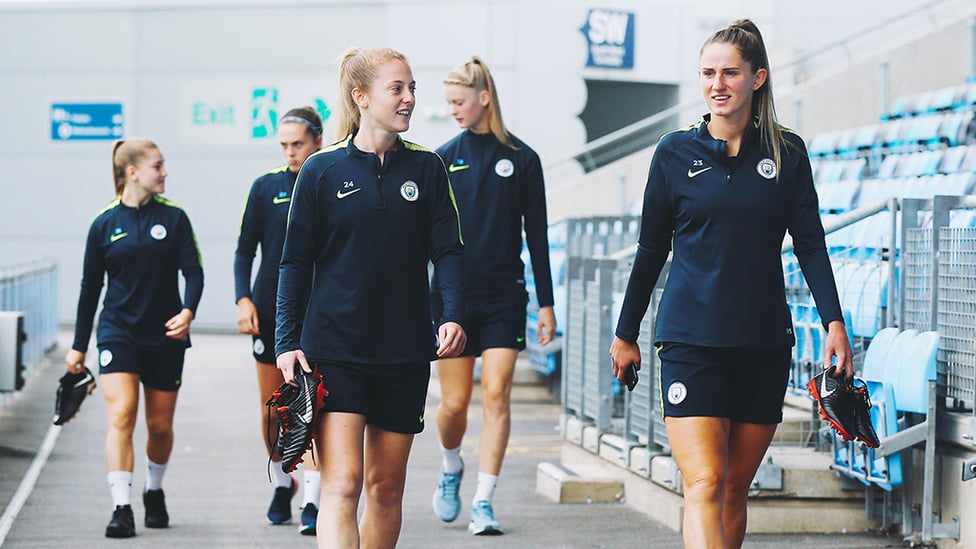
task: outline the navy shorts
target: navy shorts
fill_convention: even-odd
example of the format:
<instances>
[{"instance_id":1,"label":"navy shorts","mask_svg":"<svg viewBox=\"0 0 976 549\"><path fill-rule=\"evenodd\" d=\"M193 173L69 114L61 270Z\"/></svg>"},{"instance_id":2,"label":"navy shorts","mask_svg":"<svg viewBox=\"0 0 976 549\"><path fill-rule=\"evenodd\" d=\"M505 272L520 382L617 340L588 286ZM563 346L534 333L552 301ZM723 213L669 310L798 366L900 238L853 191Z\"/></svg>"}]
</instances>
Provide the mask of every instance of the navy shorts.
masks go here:
<instances>
[{"instance_id":1,"label":"navy shorts","mask_svg":"<svg viewBox=\"0 0 976 549\"><path fill-rule=\"evenodd\" d=\"M468 297L465 302L466 314L463 325L467 340L465 347L459 356L480 356L486 348L510 348L520 351L526 349L526 308L528 300L527 293L521 292L507 297ZM431 294L432 318L437 319L441 318L443 307L439 294Z\"/></svg>"},{"instance_id":2,"label":"navy shorts","mask_svg":"<svg viewBox=\"0 0 976 549\"><path fill-rule=\"evenodd\" d=\"M275 318L273 312L265 312L264 314L258 313L259 323L259 335L252 335L252 354L257 362L274 365L276 364L276 359L274 346ZM271 319L267 323L266 319Z\"/></svg>"},{"instance_id":3,"label":"navy shorts","mask_svg":"<svg viewBox=\"0 0 976 549\"><path fill-rule=\"evenodd\" d=\"M792 352L790 347L777 348L705 347L671 343L664 343L659 346L658 355L661 365L661 398L665 417L679 417L702 416L729 418L736 421L761 424L776 424L782 422L782 411L790 370Z\"/></svg>"},{"instance_id":4,"label":"navy shorts","mask_svg":"<svg viewBox=\"0 0 976 549\"><path fill-rule=\"evenodd\" d=\"M425 418L425 406L430 375L430 363L386 364L355 364L315 361L313 363L323 378L323 383L329 394L324 400L323 411L352 413L365 416L367 423L388 431L405 434L415 434L423 431Z\"/></svg>"},{"instance_id":5,"label":"navy shorts","mask_svg":"<svg viewBox=\"0 0 976 549\"><path fill-rule=\"evenodd\" d=\"M105 343L98 346L99 374L122 372L138 374L142 383L148 387L164 391L177 391L181 386L185 352L188 345L186 341L166 338L160 344L147 346L129 343Z\"/></svg>"}]
</instances>

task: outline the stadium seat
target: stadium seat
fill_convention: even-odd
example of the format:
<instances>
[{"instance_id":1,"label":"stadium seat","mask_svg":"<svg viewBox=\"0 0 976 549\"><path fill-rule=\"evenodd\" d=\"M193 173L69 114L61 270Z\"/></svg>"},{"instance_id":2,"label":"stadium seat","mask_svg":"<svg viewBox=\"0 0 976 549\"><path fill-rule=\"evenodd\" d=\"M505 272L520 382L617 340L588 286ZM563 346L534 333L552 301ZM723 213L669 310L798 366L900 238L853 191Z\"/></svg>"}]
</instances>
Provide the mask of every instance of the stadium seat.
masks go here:
<instances>
[{"instance_id":1,"label":"stadium seat","mask_svg":"<svg viewBox=\"0 0 976 549\"><path fill-rule=\"evenodd\" d=\"M966 156L968 149L964 146L955 146L946 149L945 154L943 156L941 164L937 167L937 171L941 173L954 173L961 170L962 163Z\"/></svg>"}]
</instances>

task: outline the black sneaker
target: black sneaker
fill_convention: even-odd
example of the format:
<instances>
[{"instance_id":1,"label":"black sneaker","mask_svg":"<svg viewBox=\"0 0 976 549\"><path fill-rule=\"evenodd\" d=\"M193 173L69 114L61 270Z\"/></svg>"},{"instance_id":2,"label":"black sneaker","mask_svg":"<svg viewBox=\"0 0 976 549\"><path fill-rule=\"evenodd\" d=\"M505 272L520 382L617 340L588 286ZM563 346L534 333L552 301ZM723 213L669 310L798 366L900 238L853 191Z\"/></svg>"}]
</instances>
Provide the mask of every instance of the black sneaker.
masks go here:
<instances>
[{"instance_id":1,"label":"black sneaker","mask_svg":"<svg viewBox=\"0 0 976 549\"><path fill-rule=\"evenodd\" d=\"M878 448L880 445L880 440L872 424L870 413L871 404L869 395L866 387L861 380L856 379L851 392L855 414L855 435L857 440L872 448ZM859 380L861 384L856 384Z\"/></svg>"},{"instance_id":2,"label":"black sneaker","mask_svg":"<svg viewBox=\"0 0 976 549\"><path fill-rule=\"evenodd\" d=\"M53 420L54 425L62 425L66 423L76 415L82 402L86 396L92 393L96 386L94 376L88 368L84 367L83 371L78 373L65 373L60 379L56 394L55 412Z\"/></svg>"},{"instance_id":3,"label":"black sneaker","mask_svg":"<svg viewBox=\"0 0 976 549\"><path fill-rule=\"evenodd\" d=\"M316 505L312 503L307 503L301 510L301 515L300 534L311 536L316 536L316 526L318 509Z\"/></svg>"},{"instance_id":4,"label":"black sneaker","mask_svg":"<svg viewBox=\"0 0 976 549\"><path fill-rule=\"evenodd\" d=\"M836 378L831 375L836 371L836 366L831 366L810 380L808 387L811 397L818 402L821 416L846 440L854 440L856 431L856 422L851 381L843 375Z\"/></svg>"},{"instance_id":5,"label":"black sneaker","mask_svg":"<svg viewBox=\"0 0 976 549\"><path fill-rule=\"evenodd\" d=\"M296 469L307 449L311 448L311 440L314 435L314 422L315 416L328 392L323 385L321 376L316 372L310 374L306 373L300 368L296 368L295 382L297 386L286 383L281 385L272 395L267 404L278 414L279 422L277 447L283 472L290 473Z\"/></svg>"},{"instance_id":6,"label":"black sneaker","mask_svg":"<svg viewBox=\"0 0 976 549\"><path fill-rule=\"evenodd\" d=\"M270 523L274 525L290 524L292 522L291 501L297 490L298 486L297 482L293 477L290 487L277 487L270 505L267 512L267 517Z\"/></svg>"},{"instance_id":7,"label":"black sneaker","mask_svg":"<svg viewBox=\"0 0 976 549\"><path fill-rule=\"evenodd\" d=\"M163 490L148 490L143 493L143 500L145 508L145 518L144 523L147 528L167 528L169 524L169 517L165 503L165 498Z\"/></svg>"},{"instance_id":8,"label":"black sneaker","mask_svg":"<svg viewBox=\"0 0 976 549\"><path fill-rule=\"evenodd\" d=\"M130 538L136 535L134 523L134 518L132 509L130 505L120 505L115 508L114 512L105 532L105 536L111 538Z\"/></svg>"}]
</instances>

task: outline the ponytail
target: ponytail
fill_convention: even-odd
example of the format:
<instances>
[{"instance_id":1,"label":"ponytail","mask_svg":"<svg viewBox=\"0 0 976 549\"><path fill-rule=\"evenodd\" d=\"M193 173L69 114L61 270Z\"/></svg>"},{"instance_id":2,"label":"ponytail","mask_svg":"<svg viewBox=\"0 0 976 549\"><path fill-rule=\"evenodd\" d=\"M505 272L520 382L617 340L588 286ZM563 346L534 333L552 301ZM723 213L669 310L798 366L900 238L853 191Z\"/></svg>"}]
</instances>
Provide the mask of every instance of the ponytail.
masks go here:
<instances>
[{"instance_id":1,"label":"ponytail","mask_svg":"<svg viewBox=\"0 0 976 549\"><path fill-rule=\"evenodd\" d=\"M368 49L352 48L341 55L338 61L339 67L338 73L341 102L337 118L337 139L342 140L359 130L361 123L361 114L357 105L352 97L352 91L357 88L366 91L375 78L377 67L383 63L392 60L399 60L407 63L407 57L399 51L389 48L372 48Z\"/></svg>"},{"instance_id":2,"label":"ponytail","mask_svg":"<svg viewBox=\"0 0 976 549\"><path fill-rule=\"evenodd\" d=\"M491 132L499 142L512 149L517 149L511 135L505 126L502 117L497 92L493 78L485 62L479 56L472 56L470 60L456 67L449 72L443 81L443 84L465 86L473 89L477 92L488 91L490 98L488 107L489 127Z\"/></svg>"},{"instance_id":3,"label":"ponytail","mask_svg":"<svg viewBox=\"0 0 976 549\"><path fill-rule=\"evenodd\" d=\"M120 139L114 142L112 150L113 179L116 196L121 196L125 186L126 180L126 169L130 166L137 165L146 155L151 150L158 150L158 145L147 139L138 137L134 137L126 140Z\"/></svg>"},{"instance_id":4,"label":"ponytail","mask_svg":"<svg viewBox=\"0 0 976 549\"><path fill-rule=\"evenodd\" d=\"M790 145L783 136L782 129L777 120L772 89L770 69L767 53L761 33L755 23L748 19L741 19L733 22L726 28L716 32L702 45L702 52L707 45L714 43L729 43L736 47L745 62L749 63L754 75L760 69L766 69L766 78L764 84L752 96L751 115L757 120L762 146L772 155L777 168L777 180L782 158L782 148Z\"/></svg>"}]
</instances>

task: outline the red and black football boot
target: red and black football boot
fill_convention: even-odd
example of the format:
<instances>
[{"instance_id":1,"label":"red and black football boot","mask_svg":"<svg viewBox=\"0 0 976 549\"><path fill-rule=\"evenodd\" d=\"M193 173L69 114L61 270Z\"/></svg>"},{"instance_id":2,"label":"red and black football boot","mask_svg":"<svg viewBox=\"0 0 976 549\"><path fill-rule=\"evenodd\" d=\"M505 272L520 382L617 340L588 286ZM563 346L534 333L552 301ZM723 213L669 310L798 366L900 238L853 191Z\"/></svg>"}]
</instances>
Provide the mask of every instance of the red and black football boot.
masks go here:
<instances>
[{"instance_id":1,"label":"red and black football boot","mask_svg":"<svg viewBox=\"0 0 976 549\"><path fill-rule=\"evenodd\" d=\"M811 396L819 405L820 414L830 424L832 428L846 440L854 440L856 431L856 422L854 401L851 382L846 376L833 377L836 367L832 366L809 380L808 389Z\"/></svg>"}]
</instances>

